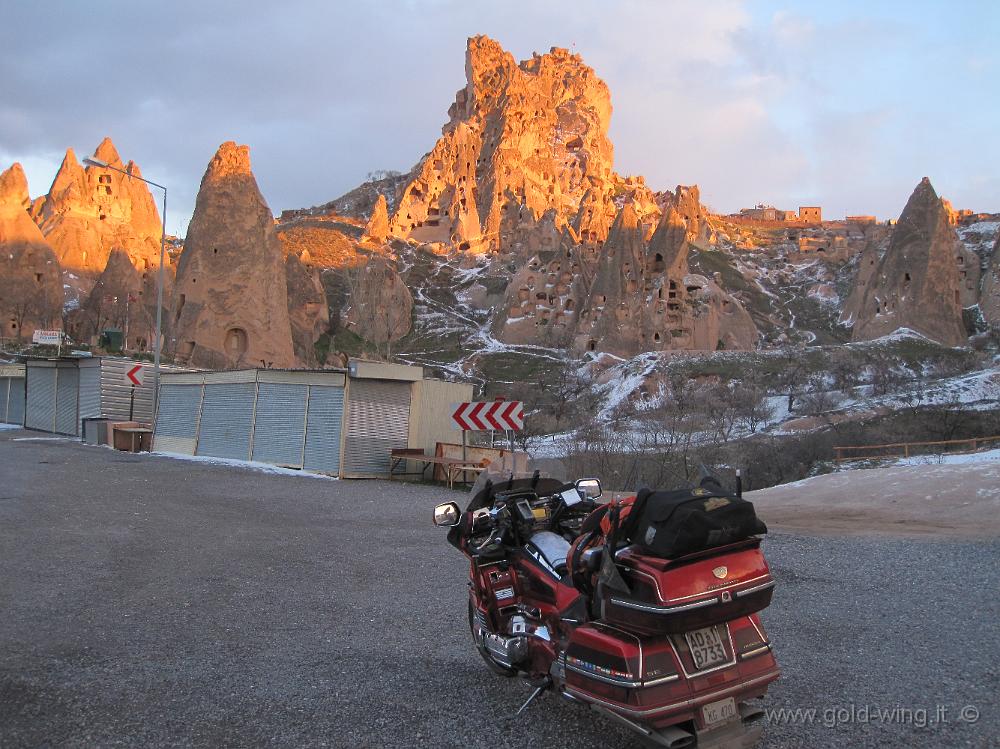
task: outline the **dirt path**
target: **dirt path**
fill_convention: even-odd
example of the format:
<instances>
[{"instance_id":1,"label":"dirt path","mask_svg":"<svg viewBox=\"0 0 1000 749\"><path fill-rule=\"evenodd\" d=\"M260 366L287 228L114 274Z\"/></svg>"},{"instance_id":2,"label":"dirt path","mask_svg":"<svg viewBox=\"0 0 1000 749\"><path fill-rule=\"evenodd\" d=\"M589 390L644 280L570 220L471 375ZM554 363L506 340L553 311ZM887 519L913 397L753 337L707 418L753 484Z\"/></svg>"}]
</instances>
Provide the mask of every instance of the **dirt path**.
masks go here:
<instances>
[{"instance_id":1,"label":"dirt path","mask_svg":"<svg viewBox=\"0 0 1000 749\"><path fill-rule=\"evenodd\" d=\"M759 514L771 528L823 534L885 534L977 538L1000 537L1000 462L971 463L956 465L926 465L843 471L748 493L746 497L755 503Z\"/></svg>"}]
</instances>

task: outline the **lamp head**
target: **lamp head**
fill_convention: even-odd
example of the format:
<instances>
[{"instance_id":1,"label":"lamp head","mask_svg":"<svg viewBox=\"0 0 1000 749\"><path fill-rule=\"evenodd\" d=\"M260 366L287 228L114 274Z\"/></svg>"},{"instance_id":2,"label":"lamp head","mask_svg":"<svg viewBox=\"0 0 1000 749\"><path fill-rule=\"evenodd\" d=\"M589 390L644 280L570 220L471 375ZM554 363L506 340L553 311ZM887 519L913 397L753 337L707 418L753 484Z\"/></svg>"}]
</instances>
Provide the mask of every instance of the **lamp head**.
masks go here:
<instances>
[{"instance_id":1,"label":"lamp head","mask_svg":"<svg viewBox=\"0 0 1000 749\"><path fill-rule=\"evenodd\" d=\"M83 159L83 163L90 166L94 166L104 168L108 168L109 164L93 157L87 157Z\"/></svg>"}]
</instances>

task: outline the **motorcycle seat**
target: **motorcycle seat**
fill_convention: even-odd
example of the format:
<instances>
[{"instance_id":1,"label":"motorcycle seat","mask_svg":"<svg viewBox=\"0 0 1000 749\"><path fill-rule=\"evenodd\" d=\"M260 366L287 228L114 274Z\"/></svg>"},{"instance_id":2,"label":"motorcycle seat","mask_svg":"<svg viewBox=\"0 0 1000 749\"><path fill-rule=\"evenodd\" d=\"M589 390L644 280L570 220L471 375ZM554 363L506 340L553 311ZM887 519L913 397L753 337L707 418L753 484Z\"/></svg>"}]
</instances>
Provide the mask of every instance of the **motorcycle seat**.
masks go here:
<instances>
[{"instance_id":1,"label":"motorcycle seat","mask_svg":"<svg viewBox=\"0 0 1000 749\"><path fill-rule=\"evenodd\" d=\"M536 558L540 557L548 567L560 577L567 573L567 555L570 549L570 544L561 536L550 531L540 531L533 534L526 545Z\"/></svg>"}]
</instances>

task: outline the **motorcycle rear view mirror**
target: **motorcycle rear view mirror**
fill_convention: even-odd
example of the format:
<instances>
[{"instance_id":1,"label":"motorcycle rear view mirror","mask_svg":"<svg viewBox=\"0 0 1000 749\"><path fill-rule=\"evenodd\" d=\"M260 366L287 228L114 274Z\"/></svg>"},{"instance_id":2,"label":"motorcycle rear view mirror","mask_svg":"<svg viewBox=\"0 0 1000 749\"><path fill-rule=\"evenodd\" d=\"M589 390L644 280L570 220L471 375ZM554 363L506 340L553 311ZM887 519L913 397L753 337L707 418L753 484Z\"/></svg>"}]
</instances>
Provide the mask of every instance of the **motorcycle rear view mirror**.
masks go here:
<instances>
[{"instance_id":1,"label":"motorcycle rear view mirror","mask_svg":"<svg viewBox=\"0 0 1000 749\"><path fill-rule=\"evenodd\" d=\"M596 499L602 496L602 489L599 479L595 478L584 478L576 481L575 486L581 496L591 499Z\"/></svg>"},{"instance_id":2,"label":"motorcycle rear view mirror","mask_svg":"<svg viewBox=\"0 0 1000 749\"><path fill-rule=\"evenodd\" d=\"M434 510L433 522L437 526L452 527L459 524L461 516L461 512L459 506L453 502L448 502L436 506Z\"/></svg>"}]
</instances>

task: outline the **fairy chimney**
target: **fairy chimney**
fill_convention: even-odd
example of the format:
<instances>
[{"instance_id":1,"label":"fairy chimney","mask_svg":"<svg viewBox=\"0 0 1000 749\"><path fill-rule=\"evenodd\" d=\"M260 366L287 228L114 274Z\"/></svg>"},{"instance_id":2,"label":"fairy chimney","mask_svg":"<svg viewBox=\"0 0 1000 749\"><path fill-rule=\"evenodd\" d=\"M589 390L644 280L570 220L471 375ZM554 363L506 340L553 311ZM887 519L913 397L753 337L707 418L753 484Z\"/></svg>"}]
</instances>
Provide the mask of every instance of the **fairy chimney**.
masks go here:
<instances>
[{"instance_id":1,"label":"fairy chimney","mask_svg":"<svg viewBox=\"0 0 1000 749\"><path fill-rule=\"evenodd\" d=\"M400 276L391 266L387 259L379 255L371 255L366 264L350 273L350 292L349 307L345 316L346 327L364 339L380 344L397 340L410 333L413 302L411 293Z\"/></svg>"},{"instance_id":2,"label":"fairy chimney","mask_svg":"<svg viewBox=\"0 0 1000 749\"><path fill-rule=\"evenodd\" d=\"M229 141L220 146L203 177L183 251L178 264L171 314L171 347L179 362L215 369L250 367L290 367L295 364L282 250L275 231L273 217L251 171L249 147Z\"/></svg>"},{"instance_id":3,"label":"fairy chimney","mask_svg":"<svg viewBox=\"0 0 1000 749\"><path fill-rule=\"evenodd\" d=\"M387 206L385 195L380 194L377 199L371 216L366 226L363 237L363 241L368 241L377 244L382 244L386 242L389 236L389 222Z\"/></svg>"},{"instance_id":4,"label":"fairy chimney","mask_svg":"<svg viewBox=\"0 0 1000 749\"><path fill-rule=\"evenodd\" d=\"M155 337L155 315L151 314L146 302L143 279L132 263L127 253L122 248L115 248L110 253L107 265L98 278L81 308L83 327L76 337L94 340L107 328L116 328L124 332L126 349L134 351L144 351L153 349Z\"/></svg>"},{"instance_id":5,"label":"fairy chimney","mask_svg":"<svg viewBox=\"0 0 1000 749\"><path fill-rule=\"evenodd\" d=\"M913 191L892 233L888 248L863 292L852 334L854 340L869 340L890 334L901 328L908 328L945 345L956 346L966 343L967 337L962 320L961 287L955 260L955 250L958 240L954 227L950 224L948 212L926 176Z\"/></svg>"},{"instance_id":6,"label":"fairy chimney","mask_svg":"<svg viewBox=\"0 0 1000 749\"><path fill-rule=\"evenodd\" d=\"M304 263L293 253L289 253L285 262L286 283L289 315L291 327L293 347L297 361L304 366L313 367L317 365L315 345L323 334L328 331L330 320L326 295L318 272Z\"/></svg>"},{"instance_id":7,"label":"fairy chimney","mask_svg":"<svg viewBox=\"0 0 1000 749\"><path fill-rule=\"evenodd\" d=\"M979 303L984 319L995 330L1000 330L1000 232L998 234L989 263L983 275L981 294Z\"/></svg>"},{"instance_id":8,"label":"fairy chimney","mask_svg":"<svg viewBox=\"0 0 1000 749\"><path fill-rule=\"evenodd\" d=\"M162 224L156 205L146 183L133 177L142 177L138 165L131 161L124 163L110 139L106 137L94 152L94 158L116 169L109 169L93 165L82 168L72 149L68 149L47 195L39 198L32 210L44 235L56 252L64 269L98 275L107 264L112 248L123 248L133 264L140 270L158 266Z\"/></svg>"},{"instance_id":9,"label":"fairy chimney","mask_svg":"<svg viewBox=\"0 0 1000 749\"><path fill-rule=\"evenodd\" d=\"M20 163L15 163L0 175L0 336L21 340L30 338L35 329L62 328L63 293L60 266L54 252L27 211L30 204L27 181Z\"/></svg>"}]
</instances>

